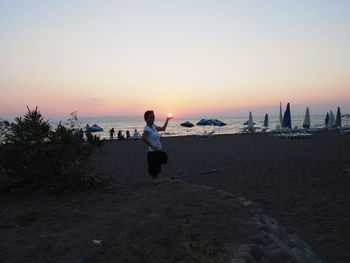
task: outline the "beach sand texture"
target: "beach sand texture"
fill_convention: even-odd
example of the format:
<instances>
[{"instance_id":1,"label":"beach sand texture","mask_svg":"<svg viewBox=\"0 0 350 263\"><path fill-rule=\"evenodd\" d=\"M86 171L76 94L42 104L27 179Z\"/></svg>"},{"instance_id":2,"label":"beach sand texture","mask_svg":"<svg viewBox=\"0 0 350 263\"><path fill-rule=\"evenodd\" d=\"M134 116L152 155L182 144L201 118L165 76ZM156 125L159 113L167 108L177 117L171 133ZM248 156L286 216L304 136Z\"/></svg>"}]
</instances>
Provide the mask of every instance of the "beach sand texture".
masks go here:
<instances>
[{"instance_id":1,"label":"beach sand texture","mask_svg":"<svg viewBox=\"0 0 350 263\"><path fill-rule=\"evenodd\" d=\"M182 245L188 241L208 239L216 252L222 252L226 259L252 236L260 231L256 225L258 210L272 217L294 234L307 243L323 262L336 263L350 262L350 135L341 135L333 130L314 134L311 139L278 140L267 134L243 135L221 135L210 138L186 137L163 138L162 143L169 156L169 161L163 168L161 179L215 169L223 172L188 177L176 180L165 180L159 183L151 183L146 171L146 148L141 141L109 141L93 155L92 162L96 176L113 179L103 186L90 190L51 196L36 194L21 196L12 193L0 195L1 202L0 219L0 248L1 262L80 262L86 260L90 262L177 262L183 255ZM255 212L248 206L243 205L238 196L257 204ZM94 239L103 241L101 245L91 244Z\"/></svg>"}]
</instances>

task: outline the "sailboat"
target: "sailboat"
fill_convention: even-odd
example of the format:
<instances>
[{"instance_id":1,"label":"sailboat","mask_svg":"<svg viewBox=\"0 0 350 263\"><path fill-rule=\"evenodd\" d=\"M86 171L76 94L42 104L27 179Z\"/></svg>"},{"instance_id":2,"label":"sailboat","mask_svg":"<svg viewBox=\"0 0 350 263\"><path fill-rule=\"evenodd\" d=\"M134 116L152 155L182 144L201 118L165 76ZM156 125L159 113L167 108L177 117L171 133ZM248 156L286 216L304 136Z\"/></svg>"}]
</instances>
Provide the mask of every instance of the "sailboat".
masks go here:
<instances>
[{"instance_id":1,"label":"sailboat","mask_svg":"<svg viewBox=\"0 0 350 263\"><path fill-rule=\"evenodd\" d=\"M254 127L255 123L254 124L252 114L253 113L249 112L249 117L248 121L247 121L242 125L247 125L247 127L242 130L253 133L256 131L257 127Z\"/></svg>"}]
</instances>

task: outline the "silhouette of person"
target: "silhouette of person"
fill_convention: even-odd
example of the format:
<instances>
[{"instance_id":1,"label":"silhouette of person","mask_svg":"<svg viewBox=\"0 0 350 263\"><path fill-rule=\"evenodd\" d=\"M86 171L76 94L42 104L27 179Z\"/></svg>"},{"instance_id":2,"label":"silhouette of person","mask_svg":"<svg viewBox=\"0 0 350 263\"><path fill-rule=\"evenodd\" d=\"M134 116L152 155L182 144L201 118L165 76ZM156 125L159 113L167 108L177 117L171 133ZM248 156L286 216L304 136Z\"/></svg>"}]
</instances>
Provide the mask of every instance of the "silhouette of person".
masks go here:
<instances>
[{"instance_id":1,"label":"silhouette of person","mask_svg":"<svg viewBox=\"0 0 350 263\"><path fill-rule=\"evenodd\" d=\"M121 130L119 130L117 136L119 140L124 140L125 139L123 135L122 134Z\"/></svg>"},{"instance_id":2,"label":"silhouette of person","mask_svg":"<svg viewBox=\"0 0 350 263\"><path fill-rule=\"evenodd\" d=\"M92 137L92 136L89 124L87 124L85 128L85 134L87 139L90 140L88 139Z\"/></svg>"},{"instance_id":3,"label":"silhouette of person","mask_svg":"<svg viewBox=\"0 0 350 263\"><path fill-rule=\"evenodd\" d=\"M111 141L112 139L113 141L113 137L115 133L115 132L114 128L111 128L109 131Z\"/></svg>"}]
</instances>

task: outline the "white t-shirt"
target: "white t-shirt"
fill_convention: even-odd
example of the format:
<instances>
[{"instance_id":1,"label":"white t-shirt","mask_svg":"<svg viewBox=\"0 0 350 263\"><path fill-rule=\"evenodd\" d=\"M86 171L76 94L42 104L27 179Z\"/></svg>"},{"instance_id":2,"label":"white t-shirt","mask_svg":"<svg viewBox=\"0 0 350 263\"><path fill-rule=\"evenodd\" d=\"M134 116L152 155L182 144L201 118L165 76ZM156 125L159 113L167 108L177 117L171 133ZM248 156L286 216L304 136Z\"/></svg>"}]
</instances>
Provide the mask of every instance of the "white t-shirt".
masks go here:
<instances>
[{"instance_id":1,"label":"white t-shirt","mask_svg":"<svg viewBox=\"0 0 350 263\"><path fill-rule=\"evenodd\" d=\"M136 130L135 129L133 136L133 138L139 138L140 136L139 132Z\"/></svg>"},{"instance_id":2,"label":"white t-shirt","mask_svg":"<svg viewBox=\"0 0 350 263\"><path fill-rule=\"evenodd\" d=\"M159 149L160 151L161 147L161 143L159 139L160 137L160 135L156 129L156 126L154 125L152 125L152 129L150 126L146 126L144 127L144 131L150 132L149 133L147 137L148 142L153 146ZM148 146L148 151L153 151L153 149L152 148Z\"/></svg>"}]
</instances>

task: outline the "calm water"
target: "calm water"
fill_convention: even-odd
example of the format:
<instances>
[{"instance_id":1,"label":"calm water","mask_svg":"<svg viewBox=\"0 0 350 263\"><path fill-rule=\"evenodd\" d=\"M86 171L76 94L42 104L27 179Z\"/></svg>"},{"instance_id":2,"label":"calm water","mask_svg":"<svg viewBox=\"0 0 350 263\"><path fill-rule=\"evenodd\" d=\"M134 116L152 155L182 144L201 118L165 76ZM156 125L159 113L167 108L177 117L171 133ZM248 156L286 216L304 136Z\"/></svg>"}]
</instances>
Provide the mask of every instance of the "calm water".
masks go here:
<instances>
[{"instance_id":1,"label":"calm water","mask_svg":"<svg viewBox=\"0 0 350 263\"><path fill-rule=\"evenodd\" d=\"M248 118L234 118L224 118L219 119L227 124L225 127L204 126L206 127L196 125L193 127L188 129L180 126L181 123L187 120L195 124L201 119L170 119L166 132L162 132L162 136L173 136L196 135L201 134L205 131L210 132L214 130L216 134L230 134L241 133L244 126L243 124ZM128 121L124 120L122 121L107 121L95 122L105 130L97 133L101 138L109 138L109 134L108 132L112 127L117 133L120 129L125 137L125 131L129 130L131 136L136 128L141 133L145 125L144 120L136 120ZM311 126L316 128L323 127L324 121L324 116L311 116ZM304 116L292 116L292 127L302 127ZM278 117L269 117L269 126L267 131L275 129L279 122ZM254 117L255 126L263 128L264 117ZM161 126L165 123L163 119L156 119L155 123L157 126ZM81 128L85 128L86 124L93 125L93 122L85 123L87 122L80 122L79 124Z\"/></svg>"}]
</instances>

